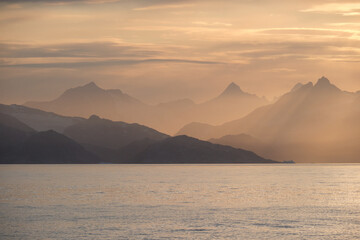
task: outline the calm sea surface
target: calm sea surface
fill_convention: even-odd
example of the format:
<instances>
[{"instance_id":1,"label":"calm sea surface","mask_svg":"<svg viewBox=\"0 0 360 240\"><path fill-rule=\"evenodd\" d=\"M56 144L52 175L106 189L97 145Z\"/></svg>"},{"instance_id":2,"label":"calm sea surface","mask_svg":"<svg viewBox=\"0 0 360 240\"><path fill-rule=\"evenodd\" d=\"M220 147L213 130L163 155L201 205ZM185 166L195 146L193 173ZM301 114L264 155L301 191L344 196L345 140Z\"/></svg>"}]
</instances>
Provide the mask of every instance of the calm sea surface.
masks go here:
<instances>
[{"instance_id":1,"label":"calm sea surface","mask_svg":"<svg viewBox=\"0 0 360 240\"><path fill-rule=\"evenodd\" d=\"M360 165L305 165L301 164L285 165L0 165L0 239L196 239L360 239Z\"/></svg>"}]
</instances>

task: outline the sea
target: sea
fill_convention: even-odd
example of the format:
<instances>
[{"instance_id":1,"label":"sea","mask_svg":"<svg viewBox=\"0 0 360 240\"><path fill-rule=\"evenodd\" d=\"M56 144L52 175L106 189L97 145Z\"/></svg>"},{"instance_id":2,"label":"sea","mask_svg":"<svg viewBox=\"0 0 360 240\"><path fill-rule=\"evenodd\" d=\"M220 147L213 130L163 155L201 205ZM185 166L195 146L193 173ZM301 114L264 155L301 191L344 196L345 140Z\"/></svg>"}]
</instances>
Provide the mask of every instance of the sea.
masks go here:
<instances>
[{"instance_id":1,"label":"sea","mask_svg":"<svg viewBox=\"0 0 360 240\"><path fill-rule=\"evenodd\" d=\"M236 239L360 239L360 164L276 164L176 165L125 165L99 164L97 165L0 165L0 239Z\"/></svg>"}]
</instances>

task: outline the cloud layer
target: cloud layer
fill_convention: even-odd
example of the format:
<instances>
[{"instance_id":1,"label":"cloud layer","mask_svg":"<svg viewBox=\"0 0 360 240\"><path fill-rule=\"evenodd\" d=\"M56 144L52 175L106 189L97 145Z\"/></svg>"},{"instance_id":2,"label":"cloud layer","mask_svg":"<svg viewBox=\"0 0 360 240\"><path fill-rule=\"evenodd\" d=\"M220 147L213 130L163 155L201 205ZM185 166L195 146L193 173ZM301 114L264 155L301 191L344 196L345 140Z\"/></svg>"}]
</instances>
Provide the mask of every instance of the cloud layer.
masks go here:
<instances>
[{"instance_id":1,"label":"cloud layer","mask_svg":"<svg viewBox=\"0 0 360 240\"><path fill-rule=\"evenodd\" d=\"M277 0L242 1L196 0L156 0L152 1L140 0L72 0L52 1L40 0L26 1L17 0L13 1L2 1L0 5L0 82L3 93L0 101L20 103L32 99L43 99L62 90L91 80L108 87L118 87L145 100L157 102L187 97L200 101L212 96L230 82L235 81L248 91L271 98L285 92L297 82L306 82L325 75L342 88L351 91L360 90L360 20L358 15L360 7L358 1L302 1L298 0L286 2ZM48 87L49 91L44 91L44 86ZM24 86L28 88L19 90Z\"/></svg>"}]
</instances>

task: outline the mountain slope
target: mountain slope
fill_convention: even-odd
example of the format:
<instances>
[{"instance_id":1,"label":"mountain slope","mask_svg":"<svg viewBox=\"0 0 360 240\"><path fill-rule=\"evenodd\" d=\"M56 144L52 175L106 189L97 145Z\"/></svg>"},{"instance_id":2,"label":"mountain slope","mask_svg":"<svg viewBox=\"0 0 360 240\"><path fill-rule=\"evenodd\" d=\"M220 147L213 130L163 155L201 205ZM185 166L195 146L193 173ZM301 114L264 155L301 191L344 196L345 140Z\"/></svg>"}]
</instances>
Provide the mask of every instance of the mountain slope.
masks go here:
<instances>
[{"instance_id":1,"label":"mountain slope","mask_svg":"<svg viewBox=\"0 0 360 240\"><path fill-rule=\"evenodd\" d=\"M16 163L35 163L58 164L69 163L74 164L85 163L87 164L92 163L96 163L101 162L99 158L85 150L82 146L74 141L63 135L51 130L47 131L41 132L35 134L29 137L18 149L19 149L16 154Z\"/></svg>"},{"instance_id":2,"label":"mountain slope","mask_svg":"<svg viewBox=\"0 0 360 240\"><path fill-rule=\"evenodd\" d=\"M36 132L35 131L23 123L19 121L15 118L11 116L1 113L0 114L0 156L4 156L9 153L7 152L13 151L16 146L23 142L29 136Z\"/></svg>"},{"instance_id":3,"label":"mountain slope","mask_svg":"<svg viewBox=\"0 0 360 240\"><path fill-rule=\"evenodd\" d=\"M239 86L232 82L220 95L214 98L199 105L196 110L197 118L192 121L203 122L209 124L219 124L235 119L242 117L258 107L268 104L266 100L255 95L247 93L241 90Z\"/></svg>"},{"instance_id":4,"label":"mountain slope","mask_svg":"<svg viewBox=\"0 0 360 240\"><path fill-rule=\"evenodd\" d=\"M130 160L127 161L130 163L155 164L194 164L215 163L219 164L224 163L277 163L274 161L262 158L252 152L240 149L236 149L228 146L213 144L208 142L185 136L177 136L150 144L146 147L142 146L143 151L136 155Z\"/></svg>"},{"instance_id":5,"label":"mountain slope","mask_svg":"<svg viewBox=\"0 0 360 240\"><path fill-rule=\"evenodd\" d=\"M11 116L0 112L0 124L5 126L13 128L21 131L28 132L34 132L34 129L33 129L20 121L14 117Z\"/></svg>"},{"instance_id":6,"label":"mountain slope","mask_svg":"<svg viewBox=\"0 0 360 240\"><path fill-rule=\"evenodd\" d=\"M101 119L100 117L93 115L88 119L73 125L65 129L64 134L69 137L80 143L89 145L102 147L107 148L116 149L126 145L134 141L140 140L146 138L154 140L161 140L167 138L168 136L155 130L148 127L137 124L130 124L123 122L116 122L109 120L105 119Z\"/></svg>"},{"instance_id":7,"label":"mountain slope","mask_svg":"<svg viewBox=\"0 0 360 240\"><path fill-rule=\"evenodd\" d=\"M17 119L37 131L41 131L54 130L60 133L62 133L66 127L70 126L83 120L85 120L81 118L77 117L68 117L57 115L57 114L40 110L19 105L8 105L0 104L0 113L6 114L11 116Z\"/></svg>"},{"instance_id":8,"label":"mountain slope","mask_svg":"<svg viewBox=\"0 0 360 240\"><path fill-rule=\"evenodd\" d=\"M244 149L252 151L257 152L258 148L264 146L264 143L258 139L246 134L238 134L236 135L227 135L217 139L215 138L209 139L209 142L216 144L227 145L234 146L232 147Z\"/></svg>"},{"instance_id":9,"label":"mountain slope","mask_svg":"<svg viewBox=\"0 0 360 240\"><path fill-rule=\"evenodd\" d=\"M44 132L36 132L31 128L12 117L1 113L0 116L0 163L15 163L19 164L26 163L44 163L48 164L59 163L96 163L101 160L93 154L86 151L82 146L65 136L56 132L51 130Z\"/></svg>"}]
</instances>

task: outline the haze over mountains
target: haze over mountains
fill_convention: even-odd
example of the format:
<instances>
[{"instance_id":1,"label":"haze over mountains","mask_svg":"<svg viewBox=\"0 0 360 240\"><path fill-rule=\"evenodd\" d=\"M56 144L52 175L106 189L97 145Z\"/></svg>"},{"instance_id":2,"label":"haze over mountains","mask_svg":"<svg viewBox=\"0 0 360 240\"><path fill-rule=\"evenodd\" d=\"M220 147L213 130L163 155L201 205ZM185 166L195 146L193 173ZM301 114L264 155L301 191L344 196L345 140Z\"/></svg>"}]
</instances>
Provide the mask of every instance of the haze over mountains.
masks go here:
<instances>
[{"instance_id":1,"label":"haze over mountains","mask_svg":"<svg viewBox=\"0 0 360 240\"><path fill-rule=\"evenodd\" d=\"M244 92L235 83L231 83L220 95L204 103L196 104L192 101L188 99L183 99L159 104L155 106L146 104L128 95L117 89L104 90L91 81L91 83L65 91L61 96L54 100L46 102L28 102L24 105L31 107L67 116L77 116L87 118L94 114L104 118L132 123L137 123L144 124L151 127L168 134L173 134L184 125L193 121L204 122L211 124L218 124L238 118L243 116L260 106L267 104L266 100L255 95Z\"/></svg>"},{"instance_id":2,"label":"haze over mountains","mask_svg":"<svg viewBox=\"0 0 360 240\"><path fill-rule=\"evenodd\" d=\"M202 139L219 138L210 140L217 143L228 144L235 147L251 146L250 149L266 157L282 160L294 160L298 162L360 162L360 116L359 93L343 92L323 76L314 84L298 84L288 93L279 98L275 103L261 107L244 117L221 125L215 126L199 123L192 123L187 125L179 131L179 135L187 135ZM245 144L235 138L225 137L225 135L247 134L261 141L265 144Z\"/></svg>"},{"instance_id":3,"label":"haze over mountains","mask_svg":"<svg viewBox=\"0 0 360 240\"><path fill-rule=\"evenodd\" d=\"M232 83L217 97L203 103L197 104L188 99L173 101L152 106L145 104L118 90L104 90L92 83L68 90L57 99L49 102L28 102L27 105L33 105L46 110L73 116L64 116L24 106L14 105L0 105L4 136L9 136L9 142L16 144L10 147L20 153L24 143L20 138L32 142L37 138L30 140L30 135L38 134L40 139L49 139L50 147L52 142L63 142L67 139L74 142L67 144L81 146L84 155L89 154L96 157L98 161L118 163L159 163L166 162L170 163L241 162L245 161L262 162L265 158L286 161L293 160L297 162L360 162L360 92L348 92L340 90L323 76L316 83L298 84L272 104L265 105L266 101L254 95L243 92L236 84ZM186 122L192 122L181 128L177 135L187 135L179 137L171 137L159 129L172 129ZM244 157L232 148L252 151L264 157L260 159L250 156ZM97 112L106 116L121 120L109 120L107 117L92 115ZM209 142L234 147L229 149L224 146L219 148ZM229 118L233 120L219 125L209 123L222 122ZM2 139L3 146L7 149L6 139ZM224 156L218 160L211 156ZM182 155L181 159L171 155ZM75 146L68 149L81 149ZM82 117L76 116L77 110ZM205 143L201 140L210 141Z\"/></svg>"}]
</instances>

